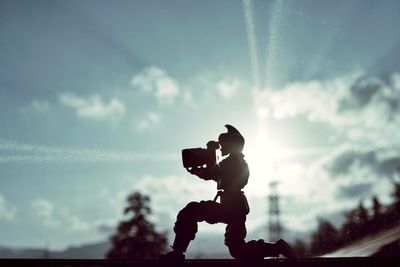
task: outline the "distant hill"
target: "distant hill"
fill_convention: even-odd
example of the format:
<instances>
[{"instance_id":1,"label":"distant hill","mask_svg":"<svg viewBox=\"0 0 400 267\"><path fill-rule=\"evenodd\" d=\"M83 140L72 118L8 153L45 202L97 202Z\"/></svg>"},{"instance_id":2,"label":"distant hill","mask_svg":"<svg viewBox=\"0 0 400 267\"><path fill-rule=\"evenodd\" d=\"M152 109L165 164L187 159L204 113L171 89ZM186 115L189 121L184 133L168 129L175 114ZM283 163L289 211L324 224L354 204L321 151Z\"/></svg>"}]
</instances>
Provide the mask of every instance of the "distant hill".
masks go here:
<instances>
[{"instance_id":1,"label":"distant hill","mask_svg":"<svg viewBox=\"0 0 400 267\"><path fill-rule=\"evenodd\" d=\"M57 259L104 259L105 254L111 247L111 243L106 241L102 242L70 247L61 251L47 251L44 249L17 249L0 246L0 258L25 258L40 259L44 258ZM199 235L194 242L191 243L186 256L188 258L231 258L227 248L223 243L223 234L209 234L205 235Z\"/></svg>"},{"instance_id":2,"label":"distant hill","mask_svg":"<svg viewBox=\"0 0 400 267\"><path fill-rule=\"evenodd\" d=\"M108 242L99 242L101 243L89 244L80 246L76 246L68 248L62 251L47 251L44 249L13 249L0 246L0 258L45 258L68 259L103 259L105 254L112 245Z\"/></svg>"},{"instance_id":3,"label":"distant hill","mask_svg":"<svg viewBox=\"0 0 400 267\"><path fill-rule=\"evenodd\" d=\"M99 242L101 243L88 244L80 246L73 246L61 251L47 251L44 249L16 249L0 246L0 258L22 258L41 259L45 258L56 259L104 259L106 252L110 249L111 245L109 242ZM207 236L207 238L199 237L196 241L192 243L190 248L188 249L187 258L231 258L226 247L224 246L223 241L215 243L215 235Z\"/></svg>"}]
</instances>

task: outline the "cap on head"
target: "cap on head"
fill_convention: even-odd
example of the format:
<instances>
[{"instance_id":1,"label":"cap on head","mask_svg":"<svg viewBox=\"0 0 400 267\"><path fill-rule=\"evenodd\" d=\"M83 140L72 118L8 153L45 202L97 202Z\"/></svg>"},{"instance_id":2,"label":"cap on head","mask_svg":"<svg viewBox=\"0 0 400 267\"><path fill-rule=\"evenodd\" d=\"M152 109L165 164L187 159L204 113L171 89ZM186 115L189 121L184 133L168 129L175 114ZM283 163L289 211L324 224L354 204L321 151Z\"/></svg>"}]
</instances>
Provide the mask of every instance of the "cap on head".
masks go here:
<instances>
[{"instance_id":1,"label":"cap on head","mask_svg":"<svg viewBox=\"0 0 400 267\"><path fill-rule=\"evenodd\" d=\"M228 124L224 126L226 127L228 131L229 132L220 134L219 139L219 144L220 142L222 148L230 152L227 153L236 152L241 152L243 149L245 141L243 136L241 134L236 128L231 125Z\"/></svg>"}]
</instances>

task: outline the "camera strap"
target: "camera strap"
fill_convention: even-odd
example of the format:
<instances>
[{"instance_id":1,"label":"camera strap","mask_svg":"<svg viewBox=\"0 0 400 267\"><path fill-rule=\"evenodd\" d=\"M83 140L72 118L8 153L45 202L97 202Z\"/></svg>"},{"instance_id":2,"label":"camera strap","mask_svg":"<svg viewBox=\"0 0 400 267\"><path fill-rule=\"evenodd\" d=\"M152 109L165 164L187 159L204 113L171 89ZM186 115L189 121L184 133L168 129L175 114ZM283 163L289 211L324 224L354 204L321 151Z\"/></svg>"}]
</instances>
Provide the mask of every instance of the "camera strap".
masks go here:
<instances>
[{"instance_id":1,"label":"camera strap","mask_svg":"<svg viewBox=\"0 0 400 267\"><path fill-rule=\"evenodd\" d=\"M220 190L216 192L218 193L216 194L213 201L216 202L221 195L222 197L222 195L224 191Z\"/></svg>"}]
</instances>

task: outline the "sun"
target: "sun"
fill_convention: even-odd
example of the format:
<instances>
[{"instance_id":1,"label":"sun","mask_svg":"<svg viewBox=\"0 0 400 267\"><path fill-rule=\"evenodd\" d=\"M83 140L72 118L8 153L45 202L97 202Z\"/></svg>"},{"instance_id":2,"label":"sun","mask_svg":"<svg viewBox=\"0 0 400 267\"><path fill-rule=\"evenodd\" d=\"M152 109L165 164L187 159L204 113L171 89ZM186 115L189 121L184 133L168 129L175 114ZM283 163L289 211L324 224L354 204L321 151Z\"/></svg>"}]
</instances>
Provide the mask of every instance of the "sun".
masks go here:
<instances>
[{"instance_id":1,"label":"sun","mask_svg":"<svg viewBox=\"0 0 400 267\"><path fill-rule=\"evenodd\" d=\"M249 182L246 188L246 192L251 195L254 195L260 197L266 196L268 192L268 186L270 182L277 179L279 177L274 177L276 174L276 168L282 164L285 156L285 151L287 151L283 142L275 136L271 130L268 131L266 126L260 125L256 131L254 131L254 135L246 137L246 144L244 150L245 158L249 166L250 172L250 177Z\"/></svg>"}]
</instances>

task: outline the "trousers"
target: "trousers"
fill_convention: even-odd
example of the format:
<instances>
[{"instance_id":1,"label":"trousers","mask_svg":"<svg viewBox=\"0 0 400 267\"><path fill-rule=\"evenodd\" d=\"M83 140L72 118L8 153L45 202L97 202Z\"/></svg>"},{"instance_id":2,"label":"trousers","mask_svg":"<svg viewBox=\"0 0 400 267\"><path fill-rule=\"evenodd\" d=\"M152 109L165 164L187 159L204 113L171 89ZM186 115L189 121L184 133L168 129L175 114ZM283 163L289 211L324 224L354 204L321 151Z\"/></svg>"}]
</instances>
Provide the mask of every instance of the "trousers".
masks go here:
<instances>
[{"instance_id":1,"label":"trousers","mask_svg":"<svg viewBox=\"0 0 400 267\"><path fill-rule=\"evenodd\" d=\"M213 201L202 201L200 202L191 202L178 213L176 222L174 227L175 237L173 245L173 249L181 252L185 252L191 240L194 240L198 228L197 223L204 221L211 224L219 223L223 223L227 224L225 234L224 244L228 247L231 256L237 259L252 259L277 256L278 252L275 244L265 243L263 239L246 242L245 239L247 233L245 225L247 212L238 205L231 205L223 204Z\"/></svg>"}]
</instances>

